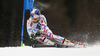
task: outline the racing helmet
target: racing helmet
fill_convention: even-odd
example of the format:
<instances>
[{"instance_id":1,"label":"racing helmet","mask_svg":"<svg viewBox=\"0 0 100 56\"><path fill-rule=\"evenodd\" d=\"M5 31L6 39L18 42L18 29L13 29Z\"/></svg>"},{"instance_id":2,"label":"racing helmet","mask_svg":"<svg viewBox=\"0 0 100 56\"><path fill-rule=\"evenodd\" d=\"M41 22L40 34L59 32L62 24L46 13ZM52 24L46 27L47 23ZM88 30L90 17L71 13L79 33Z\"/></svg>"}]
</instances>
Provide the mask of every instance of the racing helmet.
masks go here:
<instances>
[{"instance_id":1,"label":"racing helmet","mask_svg":"<svg viewBox=\"0 0 100 56\"><path fill-rule=\"evenodd\" d=\"M33 22L37 22L40 18L40 14L41 14L39 10L37 9L33 9L31 13L31 18Z\"/></svg>"}]
</instances>

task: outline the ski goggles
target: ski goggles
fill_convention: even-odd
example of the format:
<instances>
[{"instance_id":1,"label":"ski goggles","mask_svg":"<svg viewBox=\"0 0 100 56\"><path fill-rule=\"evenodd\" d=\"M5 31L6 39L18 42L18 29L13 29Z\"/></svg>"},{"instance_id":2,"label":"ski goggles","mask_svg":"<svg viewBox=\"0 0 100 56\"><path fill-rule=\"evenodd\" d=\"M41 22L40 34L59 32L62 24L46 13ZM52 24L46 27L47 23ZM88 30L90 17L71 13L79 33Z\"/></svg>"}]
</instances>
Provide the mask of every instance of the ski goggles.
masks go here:
<instances>
[{"instance_id":1,"label":"ski goggles","mask_svg":"<svg viewBox=\"0 0 100 56\"><path fill-rule=\"evenodd\" d=\"M34 21L38 21L38 19L36 18L31 18L33 22Z\"/></svg>"}]
</instances>

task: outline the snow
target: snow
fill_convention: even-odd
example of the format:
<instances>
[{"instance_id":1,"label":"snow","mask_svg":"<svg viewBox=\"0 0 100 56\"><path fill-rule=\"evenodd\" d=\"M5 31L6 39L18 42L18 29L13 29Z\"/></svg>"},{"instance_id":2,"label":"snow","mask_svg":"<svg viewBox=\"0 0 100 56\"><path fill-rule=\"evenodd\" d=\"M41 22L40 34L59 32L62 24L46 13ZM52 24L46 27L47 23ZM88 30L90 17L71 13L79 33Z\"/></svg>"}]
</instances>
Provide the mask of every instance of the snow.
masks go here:
<instances>
[{"instance_id":1,"label":"snow","mask_svg":"<svg viewBox=\"0 0 100 56\"><path fill-rule=\"evenodd\" d=\"M51 47L45 48L33 48L29 46L19 47L3 47L5 48L1 47L0 48L0 56L100 56L100 45L97 45L93 46L85 48L49 48Z\"/></svg>"}]
</instances>

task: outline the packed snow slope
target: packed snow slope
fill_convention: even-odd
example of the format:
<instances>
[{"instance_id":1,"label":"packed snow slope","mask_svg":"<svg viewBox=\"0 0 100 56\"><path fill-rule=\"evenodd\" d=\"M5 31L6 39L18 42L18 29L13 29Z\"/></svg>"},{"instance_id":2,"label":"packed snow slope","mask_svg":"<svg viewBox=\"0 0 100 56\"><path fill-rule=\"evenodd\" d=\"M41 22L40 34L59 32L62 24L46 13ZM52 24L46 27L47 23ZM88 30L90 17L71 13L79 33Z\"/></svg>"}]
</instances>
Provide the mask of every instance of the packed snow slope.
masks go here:
<instances>
[{"instance_id":1,"label":"packed snow slope","mask_svg":"<svg viewBox=\"0 0 100 56\"><path fill-rule=\"evenodd\" d=\"M97 45L93 46L85 48L50 48L52 47L44 48L33 48L29 46L19 47L3 47L5 48L1 47L0 48L0 56L100 56L100 45Z\"/></svg>"}]
</instances>

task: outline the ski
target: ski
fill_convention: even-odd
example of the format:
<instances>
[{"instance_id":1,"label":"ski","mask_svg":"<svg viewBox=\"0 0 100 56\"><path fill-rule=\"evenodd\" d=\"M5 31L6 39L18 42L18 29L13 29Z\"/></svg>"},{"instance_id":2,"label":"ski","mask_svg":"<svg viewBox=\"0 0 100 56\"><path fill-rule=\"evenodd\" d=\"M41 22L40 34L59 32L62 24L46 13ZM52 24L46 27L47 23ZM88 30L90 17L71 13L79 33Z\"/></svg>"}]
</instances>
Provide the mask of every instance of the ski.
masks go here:
<instances>
[{"instance_id":1,"label":"ski","mask_svg":"<svg viewBox=\"0 0 100 56\"><path fill-rule=\"evenodd\" d=\"M56 47L54 45L50 45L38 44L33 44L32 47L35 48L47 47Z\"/></svg>"},{"instance_id":2,"label":"ski","mask_svg":"<svg viewBox=\"0 0 100 56\"><path fill-rule=\"evenodd\" d=\"M86 49L87 45L88 44L84 44L79 42L74 42L66 40L64 41L65 40L55 39L58 40L63 41L69 43L65 46L75 47L82 48L80 47L85 47Z\"/></svg>"},{"instance_id":3,"label":"ski","mask_svg":"<svg viewBox=\"0 0 100 56\"><path fill-rule=\"evenodd\" d=\"M64 48L86 48L87 46L87 44L77 43L79 42L73 42L65 40L64 42L69 43L67 45L61 44L63 43L55 42L51 44L48 43L48 44L45 42L43 42L39 39L36 40L38 41L42 44L33 44L32 46L33 48L42 47L51 47ZM63 41L64 40L56 39L57 40Z\"/></svg>"},{"instance_id":4,"label":"ski","mask_svg":"<svg viewBox=\"0 0 100 56\"><path fill-rule=\"evenodd\" d=\"M32 47L35 48L47 47L51 47L62 48L68 48L71 47L69 48L74 47L74 46L68 46L56 44L57 45L49 45L37 44L33 44Z\"/></svg>"}]
</instances>

